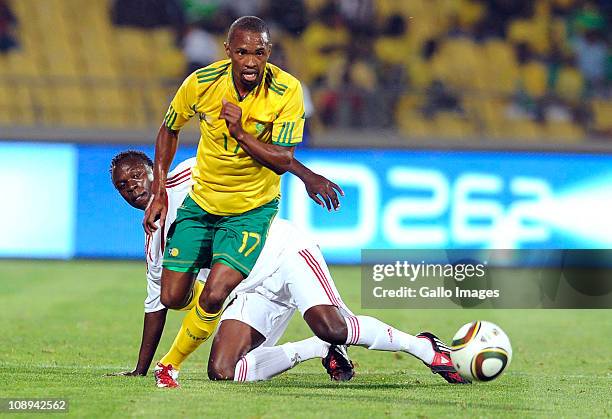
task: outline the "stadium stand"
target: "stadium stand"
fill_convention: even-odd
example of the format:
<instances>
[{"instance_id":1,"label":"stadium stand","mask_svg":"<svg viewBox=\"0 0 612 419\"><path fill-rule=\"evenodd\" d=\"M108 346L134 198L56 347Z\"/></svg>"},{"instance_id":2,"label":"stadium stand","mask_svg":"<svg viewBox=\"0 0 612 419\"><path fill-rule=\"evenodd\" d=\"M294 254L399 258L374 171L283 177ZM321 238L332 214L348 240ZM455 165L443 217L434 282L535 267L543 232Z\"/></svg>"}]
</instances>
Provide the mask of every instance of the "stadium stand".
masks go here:
<instances>
[{"instance_id":1,"label":"stadium stand","mask_svg":"<svg viewBox=\"0 0 612 419\"><path fill-rule=\"evenodd\" d=\"M397 129L404 137L434 137L454 139L486 138L492 141L520 138L530 141L557 141L580 142L589 137L610 137L612 133L612 59L610 53L610 9L605 1L551 0L505 2L498 0L360 0L356 2L316 0L288 0L287 12L296 11L292 19L281 23L271 1L258 1L261 16L272 21L274 41L283 45L291 71L311 88L316 110L314 129L364 127ZM0 52L0 126L13 126L137 129L155 127L188 67L181 43L182 29L199 24L221 44L224 30L233 17L232 2L219 0L202 9L192 1L166 1L174 14L148 17L142 25L121 19L122 0L89 0L85 8L80 0L10 0L2 2L13 17L10 24L0 24L15 39L15 45ZM176 18L177 5L183 5L185 14ZM362 14L354 5L364 5Z\"/></svg>"}]
</instances>

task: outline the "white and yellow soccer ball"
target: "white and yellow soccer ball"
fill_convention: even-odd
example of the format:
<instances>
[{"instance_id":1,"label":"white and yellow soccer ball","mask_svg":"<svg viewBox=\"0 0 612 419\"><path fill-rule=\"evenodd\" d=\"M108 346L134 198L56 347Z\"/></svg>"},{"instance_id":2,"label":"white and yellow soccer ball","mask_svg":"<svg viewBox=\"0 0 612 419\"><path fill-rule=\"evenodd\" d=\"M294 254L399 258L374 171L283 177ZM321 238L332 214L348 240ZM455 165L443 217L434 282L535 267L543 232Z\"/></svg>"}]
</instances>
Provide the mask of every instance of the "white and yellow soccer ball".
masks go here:
<instances>
[{"instance_id":1,"label":"white and yellow soccer ball","mask_svg":"<svg viewBox=\"0 0 612 419\"><path fill-rule=\"evenodd\" d=\"M512 349L510 341L507 335L499 326L487 321L474 321L461 327L454 337L451 346L451 360L458 373L465 379L471 381L490 381L498 378L509 365L512 358Z\"/></svg>"}]
</instances>

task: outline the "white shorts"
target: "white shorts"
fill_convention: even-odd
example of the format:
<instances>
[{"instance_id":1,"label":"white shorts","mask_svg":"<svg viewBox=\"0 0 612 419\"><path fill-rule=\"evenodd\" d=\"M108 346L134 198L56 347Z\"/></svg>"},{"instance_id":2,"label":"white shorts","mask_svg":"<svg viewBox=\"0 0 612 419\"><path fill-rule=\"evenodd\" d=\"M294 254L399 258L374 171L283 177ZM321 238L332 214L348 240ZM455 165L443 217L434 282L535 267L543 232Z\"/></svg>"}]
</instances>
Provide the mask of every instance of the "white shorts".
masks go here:
<instances>
[{"instance_id":1,"label":"white shorts","mask_svg":"<svg viewBox=\"0 0 612 419\"><path fill-rule=\"evenodd\" d=\"M246 292L236 296L229 304L222 316L220 322L227 320L237 320L248 325L259 332L266 339L261 346L274 346L284 333L292 317L295 312L295 308L271 301L264 296L256 292Z\"/></svg>"},{"instance_id":2,"label":"white shorts","mask_svg":"<svg viewBox=\"0 0 612 419\"><path fill-rule=\"evenodd\" d=\"M236 298L227 308L222 316L221 321L231 319L243 322L254 328L266 338L265 346L273 346L283 334L293 313L297 310L303 315L310 308L319 305L332 305L338 307L346 315L353 315L343 302L330 275L329 270L318 247L314 247L294 252L283 253L280 269L262 281L261 285L253 290L237 294Z\"/></svg>"}]
</instances>

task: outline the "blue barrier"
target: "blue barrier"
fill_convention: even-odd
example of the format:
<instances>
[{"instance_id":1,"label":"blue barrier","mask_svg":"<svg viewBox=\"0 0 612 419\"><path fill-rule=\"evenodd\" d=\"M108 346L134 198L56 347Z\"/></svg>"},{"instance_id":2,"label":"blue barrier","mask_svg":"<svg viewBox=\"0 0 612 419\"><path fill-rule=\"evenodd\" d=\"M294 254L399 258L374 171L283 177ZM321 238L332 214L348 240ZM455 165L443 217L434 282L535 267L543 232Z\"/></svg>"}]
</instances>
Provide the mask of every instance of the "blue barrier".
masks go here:
<instances>
[{"instance_id":1,"label":"blue barrier","mask_svg":"<svg viewBox=\"0 0 612 419\"><path fill-rule=\"evenodd\" d=\"M337 150L315 151L298 149L297 155L307 165L341 185L346 193L339 212L328 213L309 200L300 181L291 175L283 176L280 216L293 220L318 241L330 263L357 263L362 248L607 248L612 246L612 162L611 155L553 153L404 151L396 150L362 151ZM108 171L111 158L127 146L3 143L0 147L0 178L8 191L9 204L1 206L0 216L10 226L0 241L0 256L66 258L74 257L141 258L143 253L142 212L129 207L114 190ZM180 147L175 163L194 155L195 147ZM154 154L152 147L137 147L150 155Z\"/></svg>"}]
</instances>

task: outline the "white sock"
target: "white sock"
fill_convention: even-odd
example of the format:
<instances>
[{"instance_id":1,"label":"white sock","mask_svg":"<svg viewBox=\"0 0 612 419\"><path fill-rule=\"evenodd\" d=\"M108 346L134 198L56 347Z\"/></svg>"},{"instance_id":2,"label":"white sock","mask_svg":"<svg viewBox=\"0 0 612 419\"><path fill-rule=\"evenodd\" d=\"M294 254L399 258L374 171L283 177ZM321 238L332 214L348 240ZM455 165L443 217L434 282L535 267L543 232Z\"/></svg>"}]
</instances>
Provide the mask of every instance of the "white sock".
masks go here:
<instances>
[{"instance_id":1,"label":"white sock","mask_svg":"<svg viewBox=\"0 0 612 419\"><path fill-rule=\"evenodd\" d=\"M401 351L406 352L416 357L429 364L433 361L434 353L431 343L426 339L421 339L398 330L386 324L375 318L367 316L350 316L345 318L347 325L347 345L353 345L366 347L371 350L392 351Z\"/></svg>"},{"instance_id":2,"label":"white sock","mask_svg":"<svg viewBox=\"0 0 612 419\"><path fill-rule=\"evenodd\" d=\"M297 364L304 361L315 358L323 358L327 355L330 344L321 340L317 336L312 337L298 342L289 342L281 345L287 357Z\"/></svg>"},{"instance_id":3,"label":"white sock","mask_svg":"<svg viewBox=\"0 0 612 419\"><path fill-rule=\"evenodd\" d=\"M269 347L260 347L253 350L239 360L236 366L234 376L234 381L259 381L269 379L296 366L300 362L317 357L321 358L326 356L328 350L329 344L320 340L316 336L311 338L297 342L290 342L279 346Z\"/></svg>"}]
</instances>

